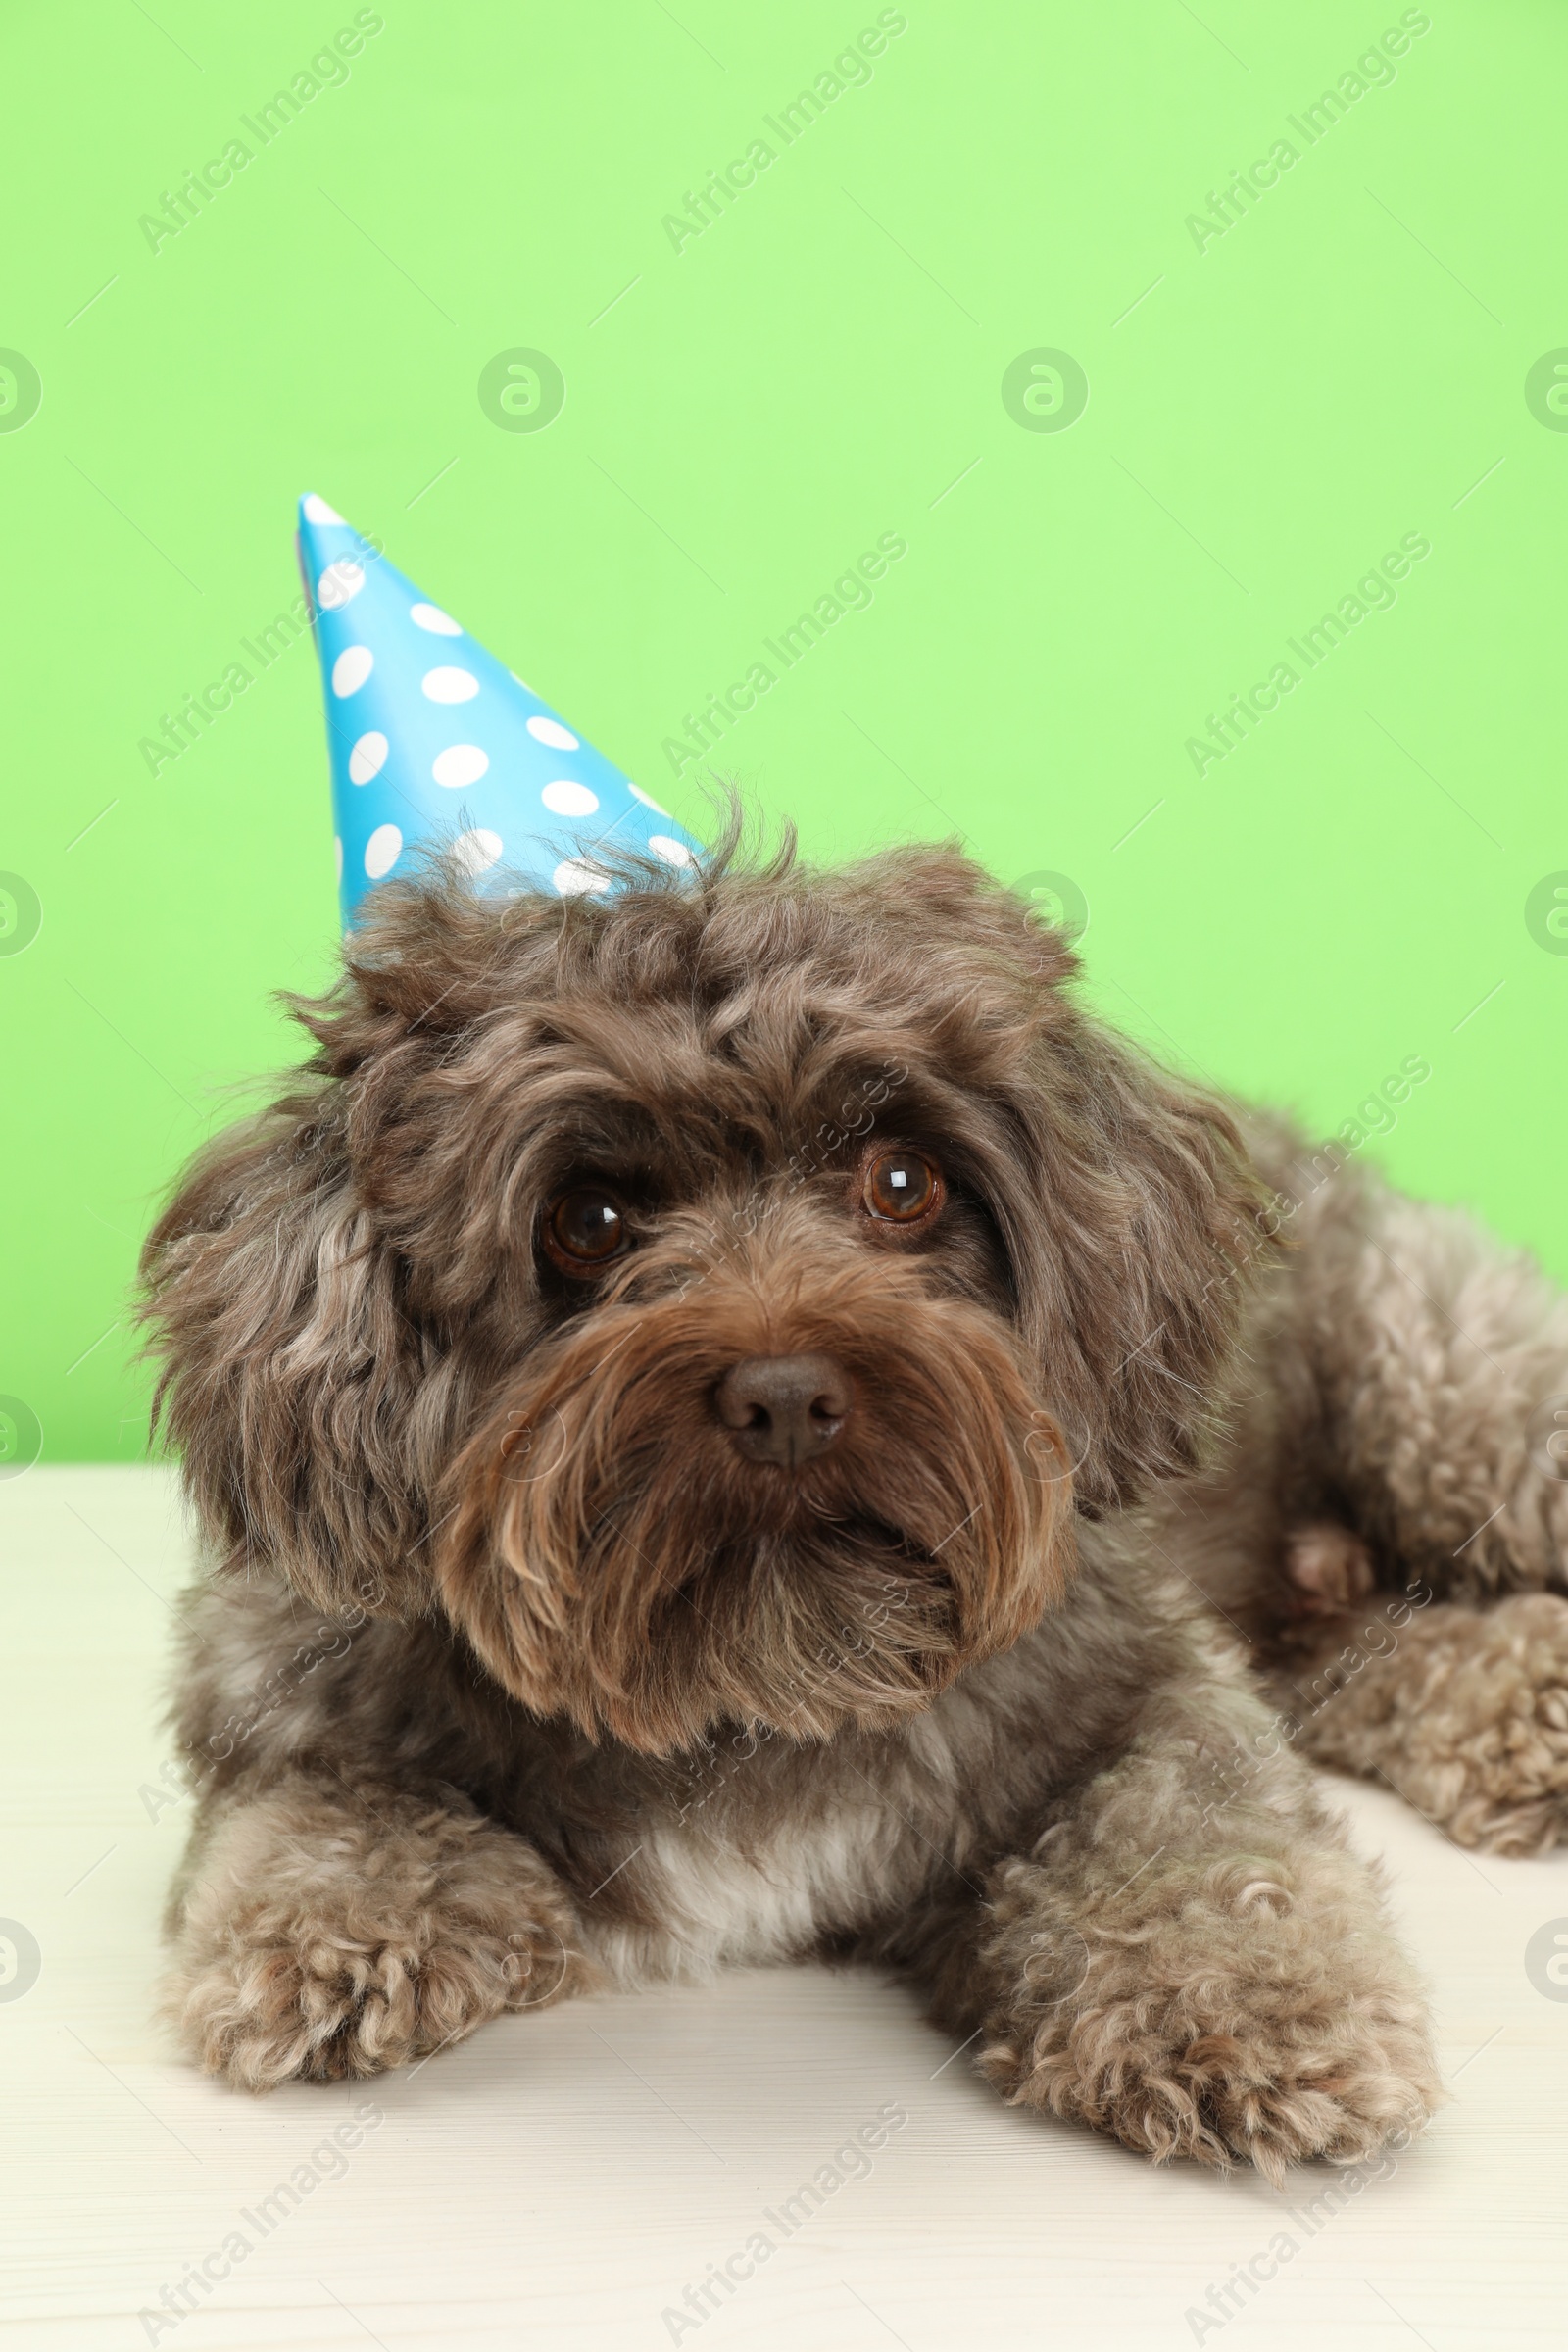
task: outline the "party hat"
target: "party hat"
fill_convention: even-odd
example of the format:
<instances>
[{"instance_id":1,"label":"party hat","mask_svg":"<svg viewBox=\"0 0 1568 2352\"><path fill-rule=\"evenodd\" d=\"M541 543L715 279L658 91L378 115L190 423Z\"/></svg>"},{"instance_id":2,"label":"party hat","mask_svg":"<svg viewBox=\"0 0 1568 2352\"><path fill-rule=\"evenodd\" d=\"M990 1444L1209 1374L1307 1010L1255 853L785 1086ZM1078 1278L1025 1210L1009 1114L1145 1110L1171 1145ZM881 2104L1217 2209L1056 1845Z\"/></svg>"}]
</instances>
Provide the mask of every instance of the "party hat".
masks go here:
<instances>
[{"instance_id":1,"label":"party hat","mask_svg":"<svg viewBox=\"0 0 1568 2352\"><path fill-rule=\"evenodd\" d=\"M672 818L445 612L430 601L318 497L309 493L300 502L299 550L322 671L331 764L340 901L346 928L377 881L411 871L413 851L435 844L452 846L479 888L551 890L565 895L607 890L612 879L594 857L595 844L645 850L673 868L690 865L699 846Z\"/></svg>"}]
</instances>

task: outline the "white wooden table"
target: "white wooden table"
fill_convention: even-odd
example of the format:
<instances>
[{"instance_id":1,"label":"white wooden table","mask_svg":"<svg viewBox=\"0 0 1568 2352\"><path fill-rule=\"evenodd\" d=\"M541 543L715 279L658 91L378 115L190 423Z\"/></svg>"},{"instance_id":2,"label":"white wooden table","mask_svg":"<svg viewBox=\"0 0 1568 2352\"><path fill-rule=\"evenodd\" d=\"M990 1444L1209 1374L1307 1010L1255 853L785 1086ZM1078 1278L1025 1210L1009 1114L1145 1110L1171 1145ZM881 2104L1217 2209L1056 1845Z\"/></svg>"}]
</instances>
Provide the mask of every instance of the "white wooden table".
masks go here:
<instances>
[{"instance_id":1,"label":"white wooden table","mask_svg":"<svg viewBox=\"0 0 1568 2352\"><path fill-rule=\"evenodd\" d=\"M1277 2195L1256 2179L1155 2169L1089 2134L1004 2110L903 1994L863 1975L808 1968L735 1975L713 1987L586 2001L499 2025L422 2067L368 2086L286 2089L260 2103L214 2086L172 2056L154 2022L160 1901L181 1840L184 1804L159 1801L170 1743L159 1723L163 1667L189 1551L172 1483L156 1470L38 1468L0 1487L1 1912L37 1939L39 1975L0 1984L5 2182L0 2211L0 2343L41 2352L236 2347L551 2347L589 2352L682 2344L787 2352L1189 2346L1452 2352L1568 2344L1568 2005L1535 1989L1523 1963L1530 1936L1568 1911L1568 1859L1527 1865L1465 1857L1384 1793L1336 1783L1364 1845L1387 1856L1401 1921L1434 1984L1453 2099L1428 2135L1332 2212L1321 2201L1339 2176L1314 2167ZM798 2223L768 2219L884 2107L908 2119ZM138 2319L204 2260L221 2276L176 2325ZM685 2293L729 2259L742 2280L699 2321ZM1205 2297L1253 2260L1269 2277L1222 2319ZM348 2152L325 2143L368 2095L379 2115ZM759 2231L777 2241L765 2261L744 2251ZM299 2204L261 2203L292 2177Z\"/></svg>"}]
</instances>

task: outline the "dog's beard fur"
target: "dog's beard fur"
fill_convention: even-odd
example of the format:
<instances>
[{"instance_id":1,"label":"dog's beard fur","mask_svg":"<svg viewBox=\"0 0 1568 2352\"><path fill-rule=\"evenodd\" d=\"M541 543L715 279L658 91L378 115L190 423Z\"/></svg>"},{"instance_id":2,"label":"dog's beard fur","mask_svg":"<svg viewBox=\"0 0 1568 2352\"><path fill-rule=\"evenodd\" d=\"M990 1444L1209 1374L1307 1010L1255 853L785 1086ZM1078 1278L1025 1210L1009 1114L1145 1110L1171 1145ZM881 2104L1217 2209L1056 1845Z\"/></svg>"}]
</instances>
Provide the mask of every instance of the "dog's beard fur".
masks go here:
<instances>
[{"instance_id":1,"label":"dog's beard fur","mask_svg":"<svg viewBox=\"0 0 1568 2352\"><path fill-rule=\"evenodd\" d=\"M437 1569L443 1600L495 1675L529 1706L652 1752L689 1746L718 1720L764 1725L800 1740L822 1738L847 1721L874 1728L924 1704L964 1666L1013 1642L1061 1593L1073 1555L1065 1443L1033 1395L1017 1348L994 1313L961 1298L930 1296L915 1266L824 1246L768 1279L739 1239L722 1268L694 1273L676 1247L649 1253L614 1294L538 1348L454 1466L454 1515ZM856 1399L837 1445L795 1471L741 1458L712 1412L712 1392L734 1361L770 1353L828 1353L851 1378Z\"/></svg>"}]
</instances>

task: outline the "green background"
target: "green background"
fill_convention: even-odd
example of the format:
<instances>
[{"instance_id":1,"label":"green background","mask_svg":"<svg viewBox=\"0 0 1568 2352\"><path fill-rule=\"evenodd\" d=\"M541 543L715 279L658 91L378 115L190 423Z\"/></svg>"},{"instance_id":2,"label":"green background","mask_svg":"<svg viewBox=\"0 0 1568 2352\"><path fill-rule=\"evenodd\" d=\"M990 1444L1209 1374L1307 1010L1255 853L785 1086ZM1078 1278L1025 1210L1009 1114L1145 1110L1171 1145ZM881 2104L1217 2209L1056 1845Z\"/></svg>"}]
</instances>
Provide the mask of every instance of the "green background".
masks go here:
<instances>
[{"instance_id":1,"label":"green background","mask_svg":"<svg viewBox=\"0 0 1568 2352\"><path fill-rule=\"evenodd\" d=\"M326 769L314 652L300 642L156 779L137 746L294 597L293 502L314 487L688 823L705 822L693 769L673 778L663 742L886 530L909 553L737 726L714 760L827 858L901 837L957 832L1004 880L1061 871L1085 894L1093 999L1170 1058L1335 1129L1408 1055L1432 1066L1373 1150L1405 1184L1464 1201L1567 1273L1560 1040L1568 962L1525 902L1568 858L1560 774L1561 563L1568 438L1526 405L1528 370L1568 339L1559 206L1568 25L1559 0L1442 0L1397 66L1311 147L1287 124L1401 16L1374 0L980 6L909 0L906 28L706 232L675 249L662 220L878 17L853 0L384 7L384 30L179 234L152 251L137 221L354 17L325 0L242 12L190 0L106 3L11 24L8 270L0 336L38 369L42 407L0 442L5 676L0 867L24 875L43 907L37 938L0 962L7 1111L0 1386L40 1417L45 1458L135 1457L145 1443L145 1377L129 1366L125 1302L137 1238L185 1153L295 1049L269 992L324 982L337 938ZM1433 552L1243 744L1200 776L1185 744L1409 531ZM545 350L564 373L565 407L545 431L500 431L476 396L485 363L514 345ZM1091 391L1070 430L1023 430L1001 397L1008 364L1038 346L1072 354ZM1304 151L1254 209L1200 250L1187 217L1281 136Z\"/></svg>"}]
</instances>

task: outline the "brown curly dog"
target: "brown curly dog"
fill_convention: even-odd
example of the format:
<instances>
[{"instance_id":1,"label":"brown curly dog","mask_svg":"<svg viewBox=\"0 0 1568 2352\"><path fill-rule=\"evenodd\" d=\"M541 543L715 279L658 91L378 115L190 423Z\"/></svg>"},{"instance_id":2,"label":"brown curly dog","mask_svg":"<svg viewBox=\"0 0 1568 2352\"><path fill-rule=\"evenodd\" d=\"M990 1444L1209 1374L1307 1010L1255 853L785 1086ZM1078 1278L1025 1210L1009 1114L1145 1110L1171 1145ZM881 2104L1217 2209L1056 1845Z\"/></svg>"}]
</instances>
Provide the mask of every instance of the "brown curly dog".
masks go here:
<instances>
[{"instance_id":1,"label":"brown curly dog","mask_svg":"<svg viewBox=\"0 0 1568 2352\"><path fill-rule=\"evenodd\" d=\"M202 1157L147 1243L148 1314L164 1355L161 1407L212 1544L177 1705L200 1814L172 1911L177 2014L200 2060L243 2086L374 2071L574 1990L829 1950L905 1971L1007 2097L1088 2122L1157 2157L1354 2160L1440 2096L1419 1983L1389 1932L1380 1890L1317 1797L1302 1753L1385 1778L1465 1841L1538 1852L1568 1819L1568 1612L1560 1589L1568 1501L1540 1415L1568 1385L1568 1318L1527 1264L1152 1066L1074 1002L1070 949L956 853L910 849L824 874L730 843L690 878L621 862L613 897L479 897L450 868L378 892L330 996L295 1007L318 1050L271 1108Z\"/></svg>"}]
</instances>

